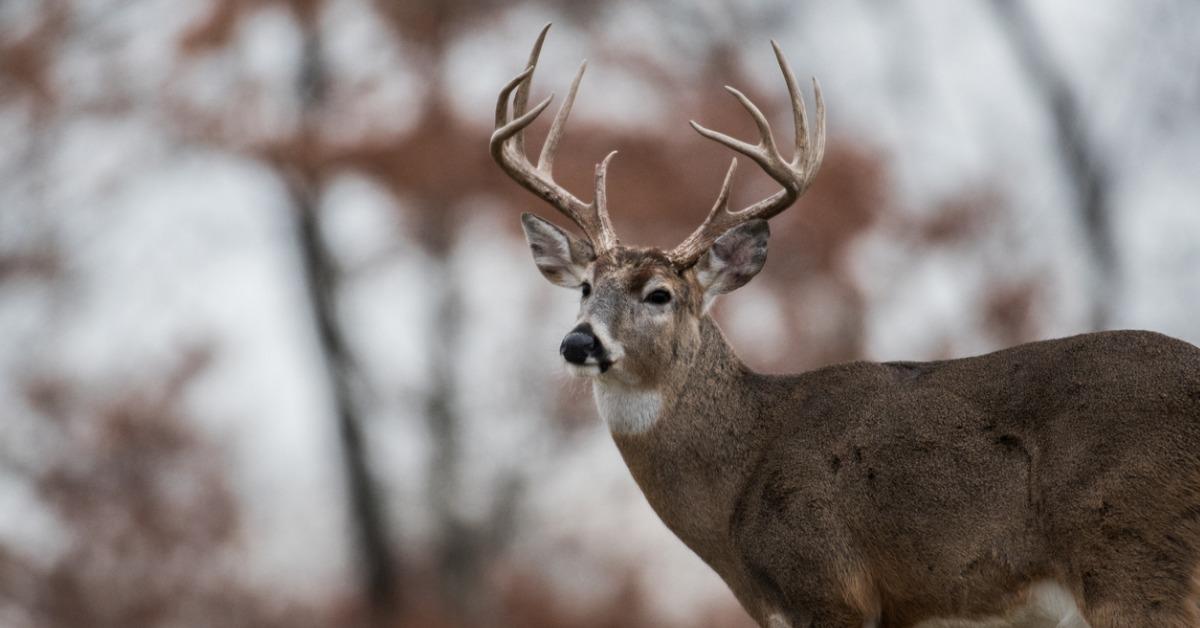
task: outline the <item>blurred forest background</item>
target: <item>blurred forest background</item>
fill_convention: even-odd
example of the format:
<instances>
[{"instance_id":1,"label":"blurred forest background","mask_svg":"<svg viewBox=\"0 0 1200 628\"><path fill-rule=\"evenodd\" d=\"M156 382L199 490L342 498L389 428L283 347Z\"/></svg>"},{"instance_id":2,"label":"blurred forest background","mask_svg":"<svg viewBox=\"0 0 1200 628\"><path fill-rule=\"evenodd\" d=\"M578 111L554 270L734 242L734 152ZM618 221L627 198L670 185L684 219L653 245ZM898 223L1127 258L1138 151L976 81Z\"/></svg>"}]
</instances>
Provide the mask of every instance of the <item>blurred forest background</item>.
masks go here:
<instances>
[{"instance_id":1,"label":"blurred forest background","mask_svg":"<svg viewBox=\"0 0 1200 628\"><path fill-rule=\"evenodd\" d=\"M503 175L486 154L497 90L521 68L540 26L554 21L533 95L564 92L580 58L591 61L559 158L558 179L588 199L592 164L616 148L608 189L617 229L629 243L672 245L698 223L714 198L730 152L693 134L686 121L753 138L753 125L721 85L739 85L789 134L786 94L767 41L777 38L800 76L819 76L828 103L830 144L824 167L806 198L773 223L772 254L762 277L716 307L733 345L759 370L794 371L849 359L928 359L979 353L1023 341L1105 328L1148 328L1200 343L1200 3L1187 0L805 1L193 0L2 0L0 4L0 621L3 627L280 626L496 627L745 626L747 621L721 583L660 524L643 501L594 412L587 387L562 375L556 346L573 319L578 296L552 287L537 274L517 225L520 210L558 218ZM769 179L744 167L733 195L738 204L771 192Z\"/></svg>"}]
</instances>

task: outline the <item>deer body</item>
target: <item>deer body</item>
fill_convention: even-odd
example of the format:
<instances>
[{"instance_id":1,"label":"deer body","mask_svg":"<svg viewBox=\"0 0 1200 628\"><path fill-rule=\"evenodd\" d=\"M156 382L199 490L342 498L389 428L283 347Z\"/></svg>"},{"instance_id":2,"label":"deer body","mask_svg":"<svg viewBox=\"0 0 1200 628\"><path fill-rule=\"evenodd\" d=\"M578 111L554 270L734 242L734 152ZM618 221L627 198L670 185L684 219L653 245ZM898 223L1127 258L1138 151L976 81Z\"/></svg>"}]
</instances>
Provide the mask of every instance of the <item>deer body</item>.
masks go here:
<instances>
[{"instance_id":1,"label":"deer body","mask_svg":"<svg viewBox=\"0 0 1200 628\"><path fill-rule=\"evenodd\" d=\"M614 432L614 440L647 499L670 529L724 578L748 611L764 625L771 614L782 614L792 626L861 626L866 619L881 618L887 626L904 626L931 619L1000 617L1017 611L1034 584L1053 582L1105 626L1192 626L1195 575L1200 564L1200 350L1183 342L1147 332L1110 332L1030 344L979 357L930 363L851 363L793 376L753 374L736 360L709 319L704 344L694 369L652 426L639 433ZM1163 608L1149 621L1121 612L1121 603L1144 604L1148 599Z\"/></svg>"},{"instance_id":2,"label":"deer body","mask_svg":"<svg viewBox=\"0 0 1200 628\"><path fill-rule=\"evenodd\" d=\"M594 202L584 203L552 180L553 159L583 71L577 76L550 129L536 167L525 155L523 131L549 104L549 98L527 110L530 83L546 30L542 30L526 69L500 92L490 153L507 173L579 226L582 239L528 213L521 219L536 265L547 280L580 291L580 315L559 349L571 372L592 380L596 402L631 473L658 515L677 536L721 575L750 615L768 628L998 626L1003 625L1114 628L1181 628L1200 624L1200 348L1150 332L1106 332L1028 344L983 356L927 363L849 363L791 376L758 375L741 363L707 312L714 299L747 283L766 263L769 218L786 209L807 188L820 165L824 144L824 106L814 80L817 114L812 138L798 85L779 47L774 47L792 102L796 156L783 158L761 111L737 90L729 89L753 117L761 136L756 146L692 124L701 134L749 157L782 186L780 192L736 212L727 207L733 162L709 215L697 230L671 251L623 246L613 232L606 208L605 181L611 154L597 167Z\"/></svg>"}]
</instances>

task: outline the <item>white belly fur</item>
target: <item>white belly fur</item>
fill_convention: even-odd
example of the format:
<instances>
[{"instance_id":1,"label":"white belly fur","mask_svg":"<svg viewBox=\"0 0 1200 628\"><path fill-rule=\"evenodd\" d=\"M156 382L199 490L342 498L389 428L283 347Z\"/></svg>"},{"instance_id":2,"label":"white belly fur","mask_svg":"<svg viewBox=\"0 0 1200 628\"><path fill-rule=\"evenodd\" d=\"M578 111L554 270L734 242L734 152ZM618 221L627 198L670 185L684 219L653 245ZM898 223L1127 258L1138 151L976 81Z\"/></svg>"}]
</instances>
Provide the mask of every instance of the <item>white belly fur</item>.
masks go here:
<instances>
[{"instance_id":1,"label":"white belly fur","mask_svg":"<svg viewBox=\"0 0 1200 628\"><path fill-rule=\"evenodd\" d=\"M1055 581L1041 581L1032 585L1029 590L1026 604L1014 609L1005 615L989 618L969 619L959 619L951 618L927 620L920 623L914 628L1090 628L1080 613L1072 594Z\"/></svg>"}]
</instances>

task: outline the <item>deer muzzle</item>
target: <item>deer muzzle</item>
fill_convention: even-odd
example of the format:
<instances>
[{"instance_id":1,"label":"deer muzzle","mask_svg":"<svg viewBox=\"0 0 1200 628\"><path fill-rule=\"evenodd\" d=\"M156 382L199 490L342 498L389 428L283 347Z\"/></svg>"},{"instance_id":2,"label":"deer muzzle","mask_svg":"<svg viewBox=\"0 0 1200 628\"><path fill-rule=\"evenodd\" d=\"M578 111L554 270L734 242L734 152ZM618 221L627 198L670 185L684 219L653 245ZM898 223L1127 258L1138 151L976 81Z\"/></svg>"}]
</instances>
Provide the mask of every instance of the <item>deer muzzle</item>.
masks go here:
<instances>
[{"instance_id":1,"label":"deer muzzle","mask_svg":"<svg viewBox=\"0 0 1200 628\"><path fill-rule=\"evenodd\" d=\"M579 325L565 336L560 346L560 353L568 363L578 366L596 366L602 374L610 367L612 363L603 344L593 331L590 323L584 323Z\"/></svg>"}]
</instances>

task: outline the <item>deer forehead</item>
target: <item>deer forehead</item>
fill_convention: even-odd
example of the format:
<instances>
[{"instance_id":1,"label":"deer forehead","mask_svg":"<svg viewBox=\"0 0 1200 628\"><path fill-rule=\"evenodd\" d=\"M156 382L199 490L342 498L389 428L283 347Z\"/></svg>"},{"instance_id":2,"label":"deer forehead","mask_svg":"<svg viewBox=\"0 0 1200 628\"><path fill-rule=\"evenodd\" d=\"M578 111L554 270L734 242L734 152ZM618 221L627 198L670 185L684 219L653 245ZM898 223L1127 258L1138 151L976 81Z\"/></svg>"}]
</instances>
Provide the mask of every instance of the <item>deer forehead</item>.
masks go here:
<instances>
[{"instance_id":1,"label":"deer forehead","mask_svg":"<svg viewBox=\"0 0 1200 628\"><path fill-rule=\"evenodd\" d=\"M589 275L594 286L611 288L630 293L637 294L650 287L669 287L679 296L686 296L690 288L687 273L679 273L663 253L657 249L619 248L597 259L590 268Z\"/></svg>"}]
</instances>

